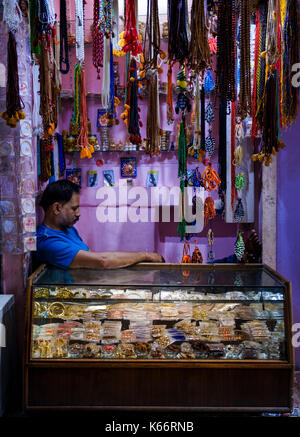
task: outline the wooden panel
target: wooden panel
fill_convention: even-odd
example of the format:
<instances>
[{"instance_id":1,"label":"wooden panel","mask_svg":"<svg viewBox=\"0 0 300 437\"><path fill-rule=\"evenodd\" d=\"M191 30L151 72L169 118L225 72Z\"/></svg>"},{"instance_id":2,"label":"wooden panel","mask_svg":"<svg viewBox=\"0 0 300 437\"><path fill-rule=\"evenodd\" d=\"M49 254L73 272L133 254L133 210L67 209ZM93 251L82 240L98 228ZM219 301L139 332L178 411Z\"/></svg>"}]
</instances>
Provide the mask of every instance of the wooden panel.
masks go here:
<instances>
[{"instance_id":1,"label":"wooden panel","mask_svg":"<svg viewBox=\"0 0 300 437\"><path fill-rule=\"evenodd\" d=\"M37 407L73 407L79 406L86 407L131 407L135 406L144 407L171 407L225 408L264 409L289 408L291 399L290 388L290 381L291 373L290 369L261 369L257 367L252 369L220 369L216 368L206 369L171 369L167 368L153 369L138 368L134 369L110 369L92 368L88 369L72 368L67 369L61 368L52 369L42 368L31 368L28 375L29 389L28 406Z\"/></svg>"}]
</instances>

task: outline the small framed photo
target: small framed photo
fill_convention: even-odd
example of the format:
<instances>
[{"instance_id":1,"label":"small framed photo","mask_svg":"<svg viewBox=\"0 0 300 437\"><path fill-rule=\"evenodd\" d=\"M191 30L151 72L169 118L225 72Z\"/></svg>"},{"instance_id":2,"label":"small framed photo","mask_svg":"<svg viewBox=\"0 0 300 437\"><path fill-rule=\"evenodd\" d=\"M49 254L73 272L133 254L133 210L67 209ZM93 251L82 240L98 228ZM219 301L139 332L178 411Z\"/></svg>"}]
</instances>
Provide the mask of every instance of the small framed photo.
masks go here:
<instances>
[{"instance_id":1,"label":"small framed photo","mask_svg":"<svg viewBox=\"0 0 300 437\"><path fill-rule=\"evenodd\" d=\"M97 187L98 185L98 172L96 171L91 170L87 171L87 186L90 187Z\"/></svg>"},{"instance_id":2,"label":"small framed photo","mask_svg":"<svg viewBox=\"0 0 300 437\"><path fill-rule=\"evenodd\" d=\"M137 170L136 157L128 157L124 158L121 158L121 177L124 178L136 178L137 176Z\"/></svg>"},{"instance_id":3,"label":"small framed photo","mask_svg":"<svg viewBox=\"0 0 300 437\"><path fill-rule=\"evenodd\" d=\"M69 180L74 183L80 186L81 186L81 168L73 168L69 169L66 169L66 179Z\"/></svg>"},{"instance_id":4,"label":"small framed photo","mask_svg":"<svg viewBox=\"0 0 300 437\"><path fill-rule=\"evenodd\" d=\"M103 174L104 186L113 186L115 185L114 176L114 171L112 170L103 170Z\"/></svg>"},{"instance_id":5,"label":"small framed photo","mask_svg":"<svg viewBox=\"0 0 300 437\"><path fill-rule=\"evenodd\" d=\"M154 170L148 170L147 176L147 180L146 185L148 187L156 187L158 182L158 176L159 172Z\"/></svg>"}]
</instances>

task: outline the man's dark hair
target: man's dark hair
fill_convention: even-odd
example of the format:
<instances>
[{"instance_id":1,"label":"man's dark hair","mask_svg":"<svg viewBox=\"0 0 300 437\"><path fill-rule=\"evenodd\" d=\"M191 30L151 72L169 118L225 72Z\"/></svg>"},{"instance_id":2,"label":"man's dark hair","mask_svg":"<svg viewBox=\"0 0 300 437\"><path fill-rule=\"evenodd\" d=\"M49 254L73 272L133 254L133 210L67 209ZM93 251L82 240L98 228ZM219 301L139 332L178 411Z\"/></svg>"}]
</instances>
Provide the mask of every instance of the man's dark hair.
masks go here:
<instances>
[{"instance_id":1,"label":"man's dark hair","mask_svg":"<svg viewBox=\"0 0 300 437\"><path fill-rule=\"evenodd\" d=\"M80 193L80 186L68 180L64 179L63 180L59 180L51 183L47 186L43 193L39 205L44 209L45 213L47 210L53 203L58 202L64 204L71 200L73 193Z\"/></svg>"}]
</instances>

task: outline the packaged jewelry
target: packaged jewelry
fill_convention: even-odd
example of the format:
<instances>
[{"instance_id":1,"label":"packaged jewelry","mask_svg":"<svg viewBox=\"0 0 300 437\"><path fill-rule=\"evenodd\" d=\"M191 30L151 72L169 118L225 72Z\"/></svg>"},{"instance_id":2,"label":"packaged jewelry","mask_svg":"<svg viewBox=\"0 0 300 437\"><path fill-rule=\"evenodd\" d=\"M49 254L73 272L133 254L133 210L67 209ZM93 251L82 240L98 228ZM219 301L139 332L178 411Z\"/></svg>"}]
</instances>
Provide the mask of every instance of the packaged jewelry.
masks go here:
<instances>
[{"instance_id":1,"label":"packaged jewelry","mask_svg":"<svg viewBox=\"0 0 300 437\"><path fill-rule=\"evenodd\" d=\"M139 358L146 358L148 355L151 349L151 345L150 343L138 342L136 343L135 344L135 351L138 359Z\"/></svg>"},{"instance_id":2,"label":"packaged jewelry","mask_svg":"<svg viewBox=\"0 0 300 437\"><path fill-rule=\"evenodd\" d=\"M192 347L190 343L185 342L181 344L181 358L184 359L195 359L195 355L193 351Z\"/></svg>"},{"instance_id":3,"label":"packaged jewelry","mask_svg":"<svg viewBox=\"0 0 300 437\"><path fill-rule=\"evenodd\" d=\"M39 354L40 358L52 358L52 343L50 339L39 339L38 342Z\"/></svg>"},{"instance_id":4,"label":"packaged jewelry","mask_svg":"<svg viewBox=\"0 0 300 437\"><path fill-rule=\"evenodd\" d=\"M180 346L173 343L169 345L165 348L164 353L166 357L172 359L181 358L180 351L181 353L181 349Z\"/></svg>"},{"instance_id":5,"label":"packaged jewelry","mask_svg":"<svg viewBox=\"0 0 300 437\"><path fill-rule=\"evenodd\" d=\"M84 355L83 354L84 345L80 343L71 343L70 345L69 343L68 354L68 358L80 358Z\"/></svg>"},{"instance_id":6,"label":"packaged jewelry","mask_svg":"<svg viewBox=\"0 0 300 437\"><path fill-rule=\"evenodd\" d=\"M151 358L154 359L160 359L164 358L163 351L162 353L161 346L160 348L157 344L153 343L151 347Z\"/></svg>"},{"instance_id":7,"label":"packaged jewelry","mask_svg":"<svg viewBox=\"0 0 300 437\"><path fill-rule=\"evenodd\" d=\"M123 343L119 345L116 352L116 357L122 359L135 359L136 357L136 356L133 345L129 343Z\"/></svg>"},{"instance_id":8,"label":"packaged jewelry","mask_svg":"<svg viewBox=\"0 0 300 437\"><path fill-rule=\"evenodd\" d=\"M209 357L218 358L222 357L224 353L225 348L223 343L207 343Z\"/></svg>"},{"instance_id":9,"label":"packaged jewelry","mask_svg":"<svg viewBox=\"0 0 300 437\"><path fill-rule=\"evenodd\" d=\"M166 333L165 332L166 325L153 325L152 328L152 337L155 338L162 336Z\"/></svg>"},{"instance_id":10,"label":"packaged jewelry","mask_svg":"<svg viewBox=\"0 0 300 437\"><path fill-rule=\"evenodd\" d=\"M32 157L32 147L31 140L22 138L20 141L20 156L23 157Z\"/></svg>"},{"instance_id":11,"label":"packaged jewelry","mask_svg":"<svg viewBox=\"0 0 300 437\"><path fill-rule=\"evenodd\" d=\"M167 335L163 335L165 336L158 337L155 341L156 345L162 349L165 349L168 345L172 343L172 339L171 336Z\"/></svg>"},{"instance_id":12,"label":"packaged jewelry","mask_svg":"<svg viewBox=\"0 0 300 437\"><path fill-rule=\"evenodd\" d=\"M40 349L38 341L34 341L32 342L31 357L33 359L40 358Z\"/></svg>"},{"instance_id":13,"label":"packaged jewelry","mask_svg":"<svg viewBox=\"0 0 300 437\"><path fill-rule=\"evenodd\" d=\"M125 343L130 343L135 341L135 332L131 329L127 329L129 330L123 330L121 333L121 341Z\"/></svg>"},{"instance_id":14,"label":"packaged jewelry","mask_svg":"<svg viewBox=\"0 0 300 437\"><path fill-rule=\"evenodd\" d=\"M83 355L84 358L100 358L101 354L101 350L100 345L93 343L89 343L84 346Z\"/></svg>"},{"instance_id":15,"label":"packaged jewelry","mask_svg":"<svg viewBox=\"0 0 300 437\"><path fill-rule=\"evenodd\" d=\"M207 358L209 350L207 345L205 342L196 340L198 341L192 341L192 345L196 358Z\"/></svg>"},{"instance_id":16,"label":"packaged jewelry","mask_svg":"<svg viewBox=\"0 0 300 437\"><path fill-rule=\"evenodd\" d=\"M188 334L193 334L195 333L195 329L196 323L189 320L183 320L179 322L174 325L185 333Z\"/></svg>"},{"instance_id":17,"label":"packaged jewelry","mask_svg":"<svg viewBox=\"0 0 300 437\"><path fill-rule=\"evenodd\" d=\"M85 336L85 331L84 327L73 327L75 328L71 328L70 333L70 340L84 340Z\"/></svg>"},{"instance_id":18,"label":"packaged jewelry","mask_svg":"<svg viewBox=\"0 0 300 437\"><path fill-rule=\"evenodd\" d=\"M36 230L36 221L35 217L27 216L23 218L23 232L28 233L34 233Z\"/></svg>"},{"instance_id":19,"label":"packaged jewelry","mask_svg":"<svg viewBox=\"0 0 300 437\"><path fill-rule=\"evenodd\" d=\"M21 201L22 209L22 213L25 214L34 214L35 212L35 199L33 198L22 198Z\"/></svg>"},{"instance_id":20,"label":"packaged jewelry","mask_svg":"<svg viewBox=\"0 0 300 437\"><path fill-rule=\"evenodd\" d=\"M115 345L111 345L107 344L103 346L102 347L102 357L105 358L114 358L116 350L116 346Z\"/></svg>"},{"instance_id":21,"label":"packaged jewelry","mask_svg":"<svg viewBox=\"0 0 300 437\"><path fill-rule=\"evenodd\" d=\"M36 237L27 237L25 238L24 239L24 247L25 251L35 251L37 250Z\"/></svg>"},{"instance_id":22,"label":"packaged jewelry","mask_svg":"<svg viewBox=\"0 0 300 437\"><path fill-rule=\"evenodd\" d=\"M58 337L54 338L52 347L53 349L53 358L63 358L67 357L67 351L68 341L63 337Z\"/></svg>"}]
</instances>

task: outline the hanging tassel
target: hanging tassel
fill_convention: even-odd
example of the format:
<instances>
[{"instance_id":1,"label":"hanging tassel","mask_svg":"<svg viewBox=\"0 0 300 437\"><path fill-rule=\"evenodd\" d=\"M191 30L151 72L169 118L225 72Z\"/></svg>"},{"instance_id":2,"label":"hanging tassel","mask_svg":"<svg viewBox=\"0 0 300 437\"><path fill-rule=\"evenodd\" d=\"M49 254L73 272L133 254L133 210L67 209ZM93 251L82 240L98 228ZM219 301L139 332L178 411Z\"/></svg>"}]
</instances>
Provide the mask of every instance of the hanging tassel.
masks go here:
<instances>
[{"instance_id":1,"label":"hanging tassel","mask_svg":"<svg viewBox=\"0 0 300 437\"><path fill-rule=\"evenodd\" d=\"M242 258L245 250L245 246L241 231L239 231L237 240L236 241L234 247L234 252L238 260L241 261Z\"/></svg>"},{"instance_id":2,"label":"hanging tassel","mask_svg":"<svg viewBox=\"0 0 300 437\"><path fill-rule=\"evenodd\" d=\"M88 120L86 102L85 74L83 69L80 76L80 120L81 128L80 133L77 139L77 146L81 148L80 158L84 158L86 157L90 159L94 150L93 145L89 144L88 137Z\"/></svg>"},{"instance_id":3,"label":"hanging tassel","mask_svg":"<svg viewBox=\"0 0 300 437\"><path fill-rule=\"evenodd\" d=\"M160 137L159 114L159 105L158 86L158 82L157 71L153 70L149 70L149 98L147 118L147 131L146 152L152 156L153 154L158 155L159 153Z\"/></svg>"},{"instance_id":4,"label":"hanging tassel","mask_svg":"<svg viewBox=\"0 0 300 437\"><path fill-rule=\"evenodd\" d=\"M177 61L182 65L188 57L189 52L188 48L187 25L187 15L186 0L168 0L168 53L170 61Z\"/></svg>"},{"instance_id":5,"label":"hanging tassel","mask_svg":"<svg viewBox=\"0 0 300 437\"><path fill-rule=\"evenodd\" d=\"M177 232L180 237L181 242L185 237L186 231L186 222L184 216L184 196L185 182L183 178L180 181L181 201L181 216L182 214L181 220L178 224L177 228Z\"/></svg>"},{"instance_id":6,"label":"hanging tassel","mask_svg":"<svg viewBox=\"0 0 300 437\"><path fill-rule=\"evenodd\" d=\"M186 149L185 131L184 126L184 122L183 120L180 124L179 144L178 151L178 177L185 177L187 173Z\"/></svg>"},{"instance_id":7,"label":"hanging tassel","mask_svg":"<svg viewBox=\"0 0 300 437\"><path fill-rule=\"evenodd\" d=\"M23 110L24 106L23 102L19 94L18 61L15 36L13 32L9 32L8 36L7 51L7 72L6 95L6 111L0 114L0 116L5 120L7 125L11 127L16 127L18 121L25 118L25 114Z\"/></svg>"},{"instance_id":8,"label":"hanging tassel","mask_svg":"<svg viewBox=\"0 0 300 437\"><path fill-rule=\"evenodd\" d=\"M136 21L135 4L134 0L126 0L126 16L124 32L120 37L124 40L124 44L121 49L126 53L131 51L132 56L136 56L142 53L142 47L139 38L137 30Z\"/></svg>"},{"instance_id":9,"label":"hanging tassel","mask_svg":"<svg viewBox=\"0 0 300 437\"><path fill-rule=\"evenodd\" d=\"M172 74L172 67L169 63L167 79L168 77L167 84L167 95L166 99L167 105L167 123L170 124L174 122L173 100L173 93Z\"/></svg>"},{"instance_id":10,"label":"hanging tassel","mask_svg":"<svg viewBox=\"0 0 300 437\"><path fill-rule=\"evenodd\" d=\"M71 122L71 135L76 136L79 134L80 126L80 84L81 68L79 64L78 63L75 67L74 72L74 101L73 114Z\"/></svg>"},{"instance_id":11,"label":"hanging tassel","mask_svg":"<svg viewBox=\"0 0 300 437\"><path fill-rule=\"evenodd\" d=\"M208 42L208 19L206 15L205 0L193 0L191 11L191 35L189 47L189 53L187 62L190 69L194 70L195 72L199 72L204 70L209 67L211 61L210 56L210 50Z\"/></svg>"},{"instance_id":12,"label":"hanging tassel","mask_svg":"<svg viewBox=\"0 0 300 437\"><path fill-rule=\"evenodd\" d=\"M128 121L129 119L128 131L130 135L129 138L130 142L137 145L141 144L140 125L140 118L137 97L137 67L135 59L132 59L130 64L129 71L129 80L128 84L129 92L128 90L129 104L129 110Z\"/></svg>"}]
</instances>

